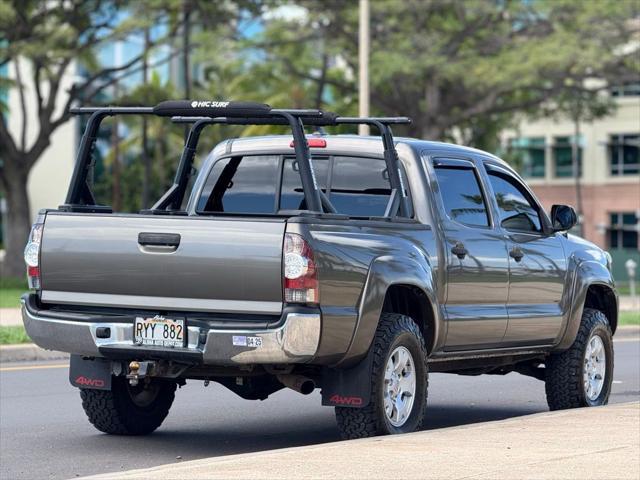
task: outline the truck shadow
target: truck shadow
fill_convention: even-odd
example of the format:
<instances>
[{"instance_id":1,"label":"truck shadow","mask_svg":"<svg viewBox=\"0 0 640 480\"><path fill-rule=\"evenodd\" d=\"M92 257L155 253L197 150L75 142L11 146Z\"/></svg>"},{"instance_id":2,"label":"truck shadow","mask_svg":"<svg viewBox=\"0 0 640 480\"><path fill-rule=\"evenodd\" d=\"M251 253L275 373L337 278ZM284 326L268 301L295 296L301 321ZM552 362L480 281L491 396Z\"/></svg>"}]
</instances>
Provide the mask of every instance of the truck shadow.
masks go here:
<instances>
[{"instance_id":1,"label":"truck shadow","mask_svg":"<svg viewBox=\"0 0 640 480\"><path fill-rule=\"evenodd\" d=\"M464 406L436 405L430 405L428 408L428 413L423 430L430 430L485 422L501 420L531 414L547 411L546 405L533 404L531 405L518 405L511 407L506 407L468 405Z\"/></svg>"},{"instance_id":2,"label":"truck shadow","mask_svg":"<svg viewBox=\"0 0 640 480\"><path fill-rule=\"evenodd\" d=\"M284 424L281 417L258 420L254 425L238 424L231 417L227 423L221 419L214 421L203 420L201 425L185 424L181 427L172 424L161 428L151 436L143 438L129 437L114 437L102 435L84 439L84 444L101 444L100 448L109 450L110 455L118 455L113 449L122 449L129 452L142 448L146 455L137 459L134 466L125 464L125 468L142 468L165 463L228 455L259 452L278 449L321 444L341 440L336 426L332 410L327 408L304 413L291 414L290 424ZM424 430L431 430L496 420L500 420L545 411L539 406L519 408L507 408L467 406L454 406L432 405L429 410L429 414ZM128 463L132 460L127 454L123 463Z\"/></svg>"}]
</instances>

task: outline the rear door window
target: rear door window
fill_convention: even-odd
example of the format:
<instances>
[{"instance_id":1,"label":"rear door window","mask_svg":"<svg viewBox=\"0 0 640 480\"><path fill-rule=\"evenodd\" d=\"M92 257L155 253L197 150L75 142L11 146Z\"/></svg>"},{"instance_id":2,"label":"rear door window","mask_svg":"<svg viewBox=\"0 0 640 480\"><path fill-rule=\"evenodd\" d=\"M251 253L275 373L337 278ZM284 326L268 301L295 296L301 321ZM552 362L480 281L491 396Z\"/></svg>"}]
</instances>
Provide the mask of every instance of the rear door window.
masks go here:
<instances>
[{"instance_id":1,"label":"rear door window","mask_svg":"<svg viewBox=\"0 0 640 480\"><path fill-rule=\"evenodd\" d=\"M470 168L436 167L435 171L443 204L448 217L452 220L466 225L486 227L490 226L486 203L480 187L479 181L474 169Z\"/></svg>"}]
</instances>

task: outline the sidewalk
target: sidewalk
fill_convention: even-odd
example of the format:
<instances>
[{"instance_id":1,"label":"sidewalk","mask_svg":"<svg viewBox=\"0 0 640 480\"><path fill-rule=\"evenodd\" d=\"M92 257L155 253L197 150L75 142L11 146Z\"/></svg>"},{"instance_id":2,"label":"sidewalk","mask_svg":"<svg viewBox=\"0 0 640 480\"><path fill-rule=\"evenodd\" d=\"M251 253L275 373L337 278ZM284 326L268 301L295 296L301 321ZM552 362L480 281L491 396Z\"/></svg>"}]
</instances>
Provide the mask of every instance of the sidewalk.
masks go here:
<instances>
[{"instance_id":1,"label":"sidewalk","mask_svg":"<svg viewBox=\"0 0 640 480\"><path fill-rule=\"evenodd\" d=\"M452 479L472 478L477 479L639 479L640 472L640 404L635 402L604 407L543 413L500 421L420 432L401 436L383 437L213 458L172 464L153 468L86 477L92 479L214 479L350 479L373 478Z\"/></svg>"},{"instance_id":2,"label":"sidewalk","mask_svg":"<svg viewBox=\"0 0 640 480\"><path fill-rule=\"evenodd\" d=\"M619 296L619 309L621 312L626 311L636 311L636 312L640 311L640 295L637 295L634 297L628 295L626 296Z\"/></svg>"},{"instance_id":3,"label":"sidewalk","mask_svg":"<svg viewBox=\"0 0 640 480\"><path fill-rule=\"evenodd\" d=\"M0 308L0 326L7 326L22 325L21 308Z\"/></svg>"}]
</instances>

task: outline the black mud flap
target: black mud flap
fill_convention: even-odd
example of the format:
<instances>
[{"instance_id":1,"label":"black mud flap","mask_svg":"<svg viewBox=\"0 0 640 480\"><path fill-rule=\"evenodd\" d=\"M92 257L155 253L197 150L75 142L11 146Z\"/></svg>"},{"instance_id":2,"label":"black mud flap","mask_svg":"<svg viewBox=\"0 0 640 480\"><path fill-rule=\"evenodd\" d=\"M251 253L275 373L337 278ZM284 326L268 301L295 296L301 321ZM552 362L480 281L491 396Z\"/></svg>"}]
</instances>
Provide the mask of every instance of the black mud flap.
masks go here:
<instances>
[{"instance_id":1,"label":"black mud flap","mask_svg":"<svg viewBox=\"0 0 640 480\"><path fill-rule=\"evenodd\" d=\"M76 387L86 389L111 390L112 375L111 374L111 363L109 360L97 358L92 359L88 359L79 355L71 355L70 360L69 379L71 384Z\"/></svg>"},{"instance_id":2,"label":"black mud flap","mask_svg":"<svg viewBox=\"0 0 640 480\"><path fill-rule=\"evenodd\" d=\"M372 348L366 356L359 364L347 369L327 369L323 372L322 381L322 405L327 406L335 406L357 408L362 408L369 404L371 396L372 368L373 357Z\"/></svg>"}]
</instances>

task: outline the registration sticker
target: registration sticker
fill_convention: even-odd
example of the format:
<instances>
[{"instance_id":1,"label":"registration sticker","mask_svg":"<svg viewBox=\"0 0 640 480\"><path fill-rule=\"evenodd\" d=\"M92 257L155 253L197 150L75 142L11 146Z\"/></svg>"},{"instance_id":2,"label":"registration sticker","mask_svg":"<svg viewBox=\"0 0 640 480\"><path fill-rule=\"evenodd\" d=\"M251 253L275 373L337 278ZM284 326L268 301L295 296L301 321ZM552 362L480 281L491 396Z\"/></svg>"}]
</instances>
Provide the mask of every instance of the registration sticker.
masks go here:
<instances>
[{"instance_id":1,"label":"registration sticker","mask_svg":"<svg viewBox=\"0 0 640 480\"><path fill-rule=\"evenodd\" d=\"M262 338L254 336L235 336L235 334L232 338L232 342L234 346L243 346L257 348L262 346Z\"/></svg>"}]
</instances>

